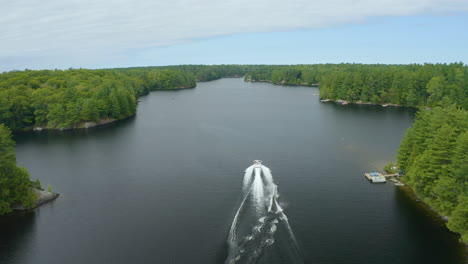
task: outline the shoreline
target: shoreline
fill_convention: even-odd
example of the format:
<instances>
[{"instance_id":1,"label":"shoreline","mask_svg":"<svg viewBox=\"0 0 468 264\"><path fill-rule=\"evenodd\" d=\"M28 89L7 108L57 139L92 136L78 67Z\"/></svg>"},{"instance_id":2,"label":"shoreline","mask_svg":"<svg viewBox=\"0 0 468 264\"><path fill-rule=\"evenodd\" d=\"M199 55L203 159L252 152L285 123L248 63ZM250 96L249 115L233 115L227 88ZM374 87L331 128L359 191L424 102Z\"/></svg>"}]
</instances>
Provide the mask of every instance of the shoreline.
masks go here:
<instances>
[{"instance_id":1,"label":"shoreline","mask_svg":"<svg viewBox=\"0 0 468 264\"><path fill-rule=\"evenodd\" d=\"M440 214L433 208L429 205L415 193L413 189L412 189L406 182L404 186L400 186L394 185L400 188L406 195L414 201L421 204L425 209L429 211L440 220L444 222L445 223L447 223L449 218ZM447 228L450 232L457 234L459 234L451 231Z\"/></svg>"},{"instance_id":2,"label":"shoreline","mask_svg":"<svg viewBox=\"0 0 468 264\"><path fill-rule=\"evenodd\" d=\"M329 102L338 103L344 105L350 104L365 105L373 105L385 107L391 106L396 107L407 107L405 106L396 104L388 103L375 103L358 101L356 102L352 102L340 99L335 99L337 100L331 99L322 99L319 101L324 102Z\"/></svg>"},{"instance_id":3,"label":"shoreline","mask_svg":"<svg viewBox=\"0 0 468 264\"><path fill-rule=\"evenodd\" d=\"M21 204L17 204L12 206L11 209L14 211L20 211L31 210L36 208L42 205L50 202L56 199L61 195L59 194L50 192L34 188L30 188L35 194L36 196L36 200L33 206L29 207L25 207Z\"/></svg>"},{"instance_id":4,"label":"shoreline","mask_svg":"<svg viewBox=\"0 0 468 264\"><path fill-rule=\"evenodd\" d=\"M241 78L245 76L243 75L233 75L229 76L226 76L213 79L209 80L198 80L197 78L196 82L198 83L199 82L203 83L207 82L214 81L226 78ZM193 88L195 88L194 86Z\"/></svg>"},{"instance_id":5,"label":"shoreline","mask_svg":"<svg viewBox=\"0 0 468 264\"><path fill-rule=\"evenodd\" d=\"M397 107L409 107L407 106L390 103L375 103L358 101L356 102L352 102L341 99L320 99L321 102L330 102L339 103L345 105L349 104L366 105L376 105L386 107L390 106ZM301 83L303 84L296 84L283 82L279 83L275 83L271 81L267 80L243 80L246 82L262 82L271 83L275 85L292 86L294 86L316 87L316 88L320 86L319 83L313 84Z\"/></svg>"},{"instance_id":6,"label":"shoreline","mask_svg":"<svg viewBox=\"0 0 468 264\"><path fill-rule=\"evenodd\" d=\"M85 121L72 126L67 127L63 128L59 128L51 126L33 126L26 129L20 130L25 132L29 131L33 131L37 132L44 131L59 131L78 130L92 128L107 125L118 121L127 119L136 116L136 111L134 114L120 118L115 119L113 118L100 119L99 121ZM191 87L182 87L166 89L157 89L150 91L150 93L154 91L174 91L190 89L196 88L196 86ZM141 97L147 94L140 96ZM138 96L137 101L138 101Z\"/></svg>"},{"instance_id":7,"label":"shoreline","mask_svg":"<svg viewBox=\"0 0 468 264\"><path fill-rule=\"evenodd\" d=\"M149 91L149 93L156 91L166 91L179 90L192 89L197 87L195 86L191 87L182 87L174 88L170 88L164 89L166 88L160 88Z\"/></svg>"},{"instance_id":8,"label":"shoreline","mask_svg":"<svg viewBox=\"0 0 468 264\"><path fill-rule=\"evenodd\" d=\"M318 83L314 84L309 84L305 83L299 84L289 83L285 82L275 83L271 81L267 80L243 80L246 82L263 82L270 83L275 85L292 86L297 86L314 87L319 87L319 85Z\"/></svg>"},{"instance_id":9,"label":"shoreline","mask_svg":"<svg viewBox=\"0 0 468 264\"><path fill-rule=\"evenodd\" d=\"M75 126L65 127L66 128L48 127L49 126L44 127L38 126L31 129L25 130L26 131L34 131L39 132L44 130L49 131L63 131L79 129L86 129L105 125L113 123L117 121L126 119L127 118L132 117L130 116L119 119L102 119L96 122L90 121L83 122Z\"/></svg>"},{"instance_id":10,"label":"shoreline","mask_svg":"<svg viewBox=\"0 0 468 264\"><path fill-rule=\"evenodd\" d=\"M404 186L399 186L395 185L395 186L417 205L419 207L427 213L429 217L443 225L445 229L449 232L458 236L458 241L463 244L464 244L468 251L468 243L462 241L460 233L454 232L447 227L447 224L449 220L449 217L441 214L436 210L428 204L415 193L411 186L406 183L405 184Z\"/></svg>"}]
</instances>

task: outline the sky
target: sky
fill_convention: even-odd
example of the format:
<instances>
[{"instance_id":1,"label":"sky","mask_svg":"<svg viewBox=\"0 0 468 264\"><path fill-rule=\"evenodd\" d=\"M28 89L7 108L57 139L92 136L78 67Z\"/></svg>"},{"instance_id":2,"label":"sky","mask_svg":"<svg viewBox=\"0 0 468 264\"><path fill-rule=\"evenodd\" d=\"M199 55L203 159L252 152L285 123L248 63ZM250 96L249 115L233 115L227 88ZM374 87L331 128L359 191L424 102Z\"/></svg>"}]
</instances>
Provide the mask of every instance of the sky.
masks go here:
<instances>
[{"instance_id":1,"label":"sky","mask_svg":"<svg viewBox=\"0 0 468 264\"><path fill-rule=\"evenodd\" d=\"M303 64L326 63L382 63L391 64L468 62L468 0L230 0L46 0L0 0L0 71L33 69L102 68L190 64Z\"/></svg>"}]
</instances>

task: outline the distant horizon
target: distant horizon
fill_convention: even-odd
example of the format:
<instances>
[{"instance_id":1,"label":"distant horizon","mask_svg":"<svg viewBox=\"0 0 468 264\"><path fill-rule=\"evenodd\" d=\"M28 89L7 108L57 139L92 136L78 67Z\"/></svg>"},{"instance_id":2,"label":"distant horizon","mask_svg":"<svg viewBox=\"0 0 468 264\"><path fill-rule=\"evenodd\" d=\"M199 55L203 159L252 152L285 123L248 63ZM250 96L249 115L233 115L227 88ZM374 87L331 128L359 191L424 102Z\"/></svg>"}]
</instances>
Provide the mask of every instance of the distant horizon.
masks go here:
<instances>
[{"instance_id":1,"label":"distant horizon","mask_svg":"<svg viewBox=\"0 0 468 264\"><path fill-rule=\"evenodd\" d=\"M462 63L465 68L468 64L461 61L457 62L437 62L433 63L429 62L421 63L357 63L353 62L331 63L319 63L297 64L183 64L161 65L133 66L125 67L126 66L120 67L96 68L87 68L83 67L75 68L73 67L49 69L51 68L33 69L26 68L24 69L15 69L7 71L0 72L1 73L13 72L18 71L36 71L49 70L53 71L58 70L62 71L71 70L77 70L81 69L88 70L102 70L119 69L140 68L163 67L190 66L188 65L199 66L221 66L225 65L248 66L298 66L305 65L303 66L312 65L316 65L333 64L337 65L342 64L368 65L396 65L394 66L403 65L420 65L429 64L438 65L436 64L446 65Z\"/></svg>"}]
</instances>

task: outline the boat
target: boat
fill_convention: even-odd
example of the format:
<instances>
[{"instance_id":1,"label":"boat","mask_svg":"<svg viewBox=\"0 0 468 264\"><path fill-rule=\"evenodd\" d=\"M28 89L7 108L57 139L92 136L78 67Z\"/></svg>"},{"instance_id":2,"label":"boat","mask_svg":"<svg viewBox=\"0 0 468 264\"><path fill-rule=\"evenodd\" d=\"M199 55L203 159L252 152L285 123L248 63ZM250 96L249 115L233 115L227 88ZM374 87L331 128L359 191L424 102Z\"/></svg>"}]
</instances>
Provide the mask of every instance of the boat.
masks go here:
<instances>
[{"instance_id":1,"label":"boat","mask_svg":"<svg viewBox=\"0 0 468 264\"><path fill-rule=\"evenodd\" d=\"M332 100L328 99L322 99L319 101L324 102L329 102Z\"/></svg>"},{"instance_id":2,"label":"boat","mask_svg":"<svg viewBox=\"0 0 468 264\"><path fill-rule=\"evenodd\" d=\"M344 101L340 103L343 105L347 105L349 103L345 101Z\"/></svg>"}]
</instances>

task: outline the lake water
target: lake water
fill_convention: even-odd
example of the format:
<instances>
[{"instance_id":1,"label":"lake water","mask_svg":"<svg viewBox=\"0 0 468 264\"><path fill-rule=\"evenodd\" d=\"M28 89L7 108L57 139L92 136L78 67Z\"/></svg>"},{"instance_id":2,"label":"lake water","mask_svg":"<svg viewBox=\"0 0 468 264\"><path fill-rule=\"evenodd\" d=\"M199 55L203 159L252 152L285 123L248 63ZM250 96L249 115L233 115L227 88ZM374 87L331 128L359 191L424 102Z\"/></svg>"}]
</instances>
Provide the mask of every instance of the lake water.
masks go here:
<instances>
[{"instance_id":1,"label":"lake water","mask_svg":"<svg viewBox=\"0 0 468 264\"><path fill-rule=\"evenodd\" d=\"M392 184L370 184L363 176L363 172L381 169L387 163L393 160L404 133L413 121L414 111L405 108L322 103L318 100L318 88L280 86L267 83L246 83L239 79L222 79L199 84L195 89L154 92L140 99L137 116L108 126L88 130L59 133L29 133L16 136L18 162L29 170L32 179L39 179L45 187L50 183L54 191L62 194L58 199L33 211L0 218L0 263L78 263L154 263L197 264L224 263L228 253L226 240L241 197L243 172L257 158L270 168L281 195L280 200L303 255L305 263L409 263L466 263L466 250L448 230L417 203Z\"/></svg>"}]
</instances>

